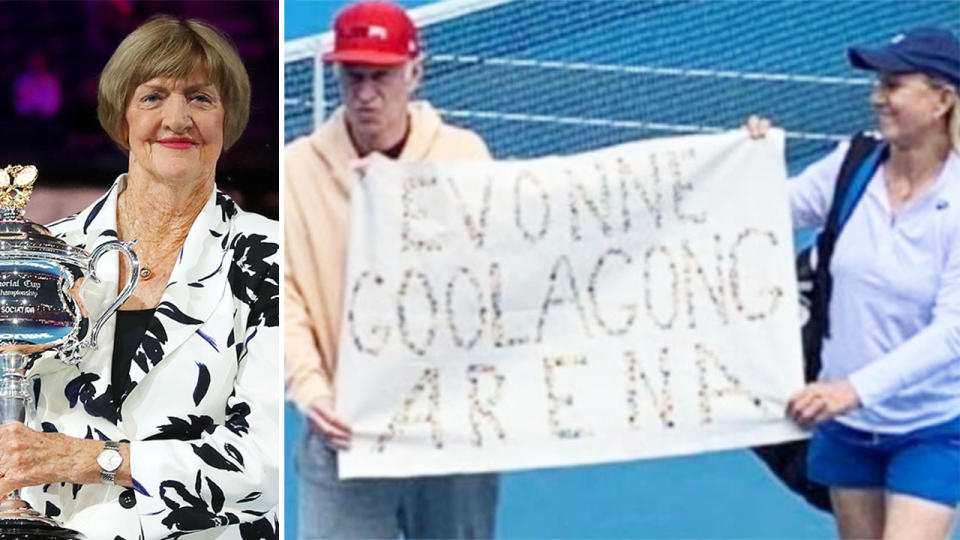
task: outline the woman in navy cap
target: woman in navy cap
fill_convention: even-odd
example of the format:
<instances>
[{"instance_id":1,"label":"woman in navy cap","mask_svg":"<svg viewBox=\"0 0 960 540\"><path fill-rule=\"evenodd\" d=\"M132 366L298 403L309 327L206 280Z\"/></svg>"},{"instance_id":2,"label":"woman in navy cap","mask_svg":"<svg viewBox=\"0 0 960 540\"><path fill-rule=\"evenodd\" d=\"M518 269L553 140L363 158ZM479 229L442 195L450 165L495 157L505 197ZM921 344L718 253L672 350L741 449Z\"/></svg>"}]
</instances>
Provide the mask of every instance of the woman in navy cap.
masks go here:
<instances>
[{"instance_id":1,"label":"woman in navy cap","mask_svg":"<svg viewBox=\"0 0 960 540\"><path fill-rule=\"evenodd\" d=\"M839 178L861 169L865 186L836 241L828 269L821 358L819 381L808 385L789 401L787 414L804 425L817 424L809 448L808 475L813 481L829 486L840 535L844 538L948 538L960 496L960 104L960 44L950 32L933 28L918 28L896 37L880 49L849 49L852 66L876 72L877 80L870 97L882 139L871 141L862 135L855 138L856 152L846 143L787 183L794 227L824 226ZM753 137L763 136L770 123L754 115L746 124Z\"/></svg>"}]
</instances>

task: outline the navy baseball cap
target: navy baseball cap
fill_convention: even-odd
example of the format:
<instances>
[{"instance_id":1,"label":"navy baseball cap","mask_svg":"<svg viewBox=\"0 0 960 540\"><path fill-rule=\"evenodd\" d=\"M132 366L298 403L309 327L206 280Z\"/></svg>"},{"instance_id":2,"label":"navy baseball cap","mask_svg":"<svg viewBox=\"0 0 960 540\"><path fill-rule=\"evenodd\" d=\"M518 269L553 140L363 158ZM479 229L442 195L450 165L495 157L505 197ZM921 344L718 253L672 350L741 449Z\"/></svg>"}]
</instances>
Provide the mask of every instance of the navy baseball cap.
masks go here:
<instances>
[{"instance_id":1,"label":"navy baseball cap","mask_svg":"<svg viewBox=\"0 0 960 540\"><path fill-rule=\"evenodd\" d=\"M931 27L923 27L910 30L893 38L889 44L882 48L874 49L856 47L848 49L848 56L851 63L855 68L890 73L921 73L947 81L960 89L960 41L949 31Z\"/></svg>"}]
</instances>

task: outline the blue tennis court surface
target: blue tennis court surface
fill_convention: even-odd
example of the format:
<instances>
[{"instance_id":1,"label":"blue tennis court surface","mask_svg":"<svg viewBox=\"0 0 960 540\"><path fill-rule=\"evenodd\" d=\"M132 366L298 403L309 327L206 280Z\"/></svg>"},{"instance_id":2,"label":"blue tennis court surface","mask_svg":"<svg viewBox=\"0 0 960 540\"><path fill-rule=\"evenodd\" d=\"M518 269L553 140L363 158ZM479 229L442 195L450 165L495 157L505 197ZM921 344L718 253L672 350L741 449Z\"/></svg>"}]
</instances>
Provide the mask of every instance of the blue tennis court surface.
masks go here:
<instances>
[{"instance_id":1,"label":"blue tennis court surface","mask_svg":"<svg viewBox=\"0 0 960 540\"><path fill-rule=\"evenodd\" d=\"M832 522L781 488L752 455L744 451L730 451L687 457L579 467L506 473L502 475L496 534L500 538L709 538L776 539L799 538L824 539L834 537ZM296 538L297 483L292 461L293 452L299 443L303 424L299 414L289 406L286 417L285 526L287 540Z\"/></svg>"},{"instance_id":2,"label":"blue tennis court surface","mask_svg":"<svg viewBox=\"0 0 960 540\"><path fill-rule=\"evenodd\" d=\"M824 153L839 139L874 125L867 100L872 79L848 66L845 51L849 45L879 46L905 28L933 24L960 33L960 1L823 0L715 1L567 1L509 2L429 24L422 31L428 66L421 97L428 99L452 122L480 132L497 157L529 157L577 152L636 139L734 128L751 112L764 113L788 131L787 162L792 174ZM555 470L503 474L496 536L509 538L836 538L831 518L813 510L782 488L748 451L732 451L697 456ZM313 57L288 55L285 61L285 135L288 140L313 130L315 118L325 116L340 103L331 70L325 69L318 89ZM286 1L287 39L303 37L328 27L331 14L342 2ZM290 459L303 427L300 415L288 407L286 427L286 538L296 537L296 476Z\"/></svg>"}]
</instances>

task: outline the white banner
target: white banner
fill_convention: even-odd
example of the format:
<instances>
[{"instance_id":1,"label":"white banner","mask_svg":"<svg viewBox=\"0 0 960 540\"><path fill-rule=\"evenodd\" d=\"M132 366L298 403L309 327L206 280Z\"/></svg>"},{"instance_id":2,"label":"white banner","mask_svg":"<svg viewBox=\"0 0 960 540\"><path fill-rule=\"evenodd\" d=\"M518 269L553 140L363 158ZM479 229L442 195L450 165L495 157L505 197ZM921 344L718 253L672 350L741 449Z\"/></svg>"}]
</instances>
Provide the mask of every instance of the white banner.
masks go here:
<instances>
[{"instance_id":1,"label":"white banner","mask_svg":"<svg viewBox=\"0 0 960 540\"><path fill-rule=\"evenodd\" d=\"M352 191L351 234L337 377L338 409L355 431L351 450L340 454L340 477L394 477L570 465L692 453L801 438L803 433L783 417L787 398L803 384L791 229L786 195L783 132L773 129L763 141L751 141L743 131L643 141L573 156L517 161L416 166L376 159Z\"/></svg>"}]
</instances>

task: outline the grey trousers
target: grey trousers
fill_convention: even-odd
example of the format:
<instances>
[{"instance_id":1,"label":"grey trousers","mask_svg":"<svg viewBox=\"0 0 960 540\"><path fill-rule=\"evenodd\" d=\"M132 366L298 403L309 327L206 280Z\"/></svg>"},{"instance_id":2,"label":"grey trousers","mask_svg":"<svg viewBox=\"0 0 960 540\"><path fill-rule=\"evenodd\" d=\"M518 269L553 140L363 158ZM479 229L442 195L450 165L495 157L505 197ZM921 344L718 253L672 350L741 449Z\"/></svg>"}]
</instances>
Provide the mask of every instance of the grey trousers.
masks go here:
<instances>
[{"instance_id":1,"label":"grey trousers","mask_svg":"<svg viewBox=\"0 0 960 540\"><path fill-rule=\"evenodd\" d=\"M338 479L335 453L325 446L320 435L310 428L295 459L300 478L299 507L299 539L352 538L396 538L401 535L406 538L446 538L455 539L491 538L494 532L498 480L496 474L456 475L394 479L358 479L342 481Z\"/></svg>"}]
</instances>

